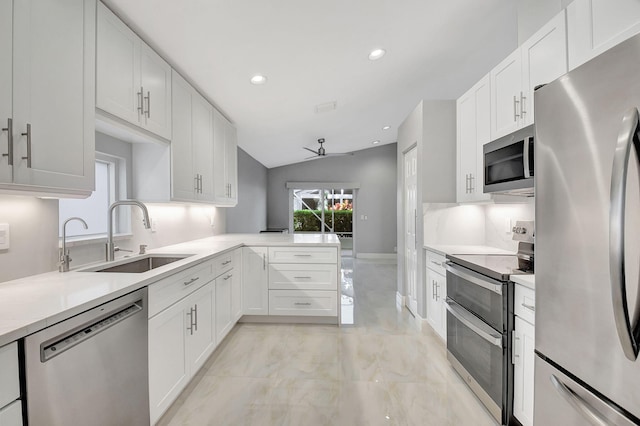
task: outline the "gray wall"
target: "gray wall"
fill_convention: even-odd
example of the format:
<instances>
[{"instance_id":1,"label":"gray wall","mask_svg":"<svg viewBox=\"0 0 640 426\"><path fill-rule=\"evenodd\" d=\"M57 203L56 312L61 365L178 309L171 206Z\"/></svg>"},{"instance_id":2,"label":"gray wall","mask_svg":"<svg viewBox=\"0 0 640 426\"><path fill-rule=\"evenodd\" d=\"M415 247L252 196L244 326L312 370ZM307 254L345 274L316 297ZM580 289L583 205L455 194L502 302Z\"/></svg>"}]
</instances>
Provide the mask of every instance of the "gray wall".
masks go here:
<instances>
[{"instance_id":1,"label":"gray wall","mask_svg":"<svg viewBox=\"0 0 640 426\"><path fill-rule=\"evenodd\" d=\"M238 203L235 207L227 209L227 217L226 224L228 233L255 233L267 228L267 168L252 157L243 150L238 147Z\"/></svg>"},{"instance_id":2,"label":"gray wall","mask_svg":"<svg viewBox=\"0 0 640 426\"><path fill-rule=\"evenodd\" d=\"M571 2L571 0L517 0L518 43L519 46L530 37Z\"/></svg>"},{"instance_id":3,"label":"gray wall","mask_svg":"<svg viewBox=\"0 0 640 426\"><path fill-rule=\"evenodd\" d=\"M354 152L354 156L331 157L268 169L268 227L289 228L289 191L286 187L286 182L360 182L354 206L357 219L353 221L356 229L354 244L358 253L393 253L396 245L396 154L396 143ZM359 219L362 214L368 217L367 221Z\"/></svg>"}]
</instances>

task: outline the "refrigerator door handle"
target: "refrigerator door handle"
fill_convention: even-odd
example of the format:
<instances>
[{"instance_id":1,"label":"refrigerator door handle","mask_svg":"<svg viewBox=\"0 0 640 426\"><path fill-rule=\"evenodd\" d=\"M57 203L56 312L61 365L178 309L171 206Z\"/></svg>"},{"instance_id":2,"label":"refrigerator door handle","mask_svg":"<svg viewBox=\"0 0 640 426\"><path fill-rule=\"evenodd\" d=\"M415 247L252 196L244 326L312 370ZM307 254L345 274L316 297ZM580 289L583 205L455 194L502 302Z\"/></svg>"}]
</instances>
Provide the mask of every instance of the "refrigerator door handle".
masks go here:
<instances>
[{"instance_id":1,"label":"refrigerator door handle","mask_svg":"<svg viewBox=\"0 0 640 426\"><path fill-rule=\"evenodd\" d=\"M611 287L615 321L618 335L625 355L631 361L637 360L640 348L640 319L636 317L633 324L631 323L627 298L625 270L625 206L628 168L632 145L640 157L640 126L638 109L634 106L625 113L617 141L614 156L611 180L609 230L609 258Z\"/></svg>"},{"instance_id":2,"label":"refrigerator door handle","mask_svg":"<svg viewBox=\"0 0 640 426\"><path fill-rule=\"evenodd\" d=\"M601 413L591 406L582 398L573 391L555 376L552 373L550 380L557 392L591 424L595 426L610 426L611 424Z\"/></svg>"},{"instance_id":3,"label":"refrigerator door handle","mask_svg":"<svg viewBox=\"0 0 640 426\"><path fill-rule=\"evenodd\" d=\"M523 157L524 173L524 177L528 179L529 178L531 178L530 170L529 166L530 162L530 140L534 138L530 137L524 140L523 147Z\"/></svg>"}]
</instances>

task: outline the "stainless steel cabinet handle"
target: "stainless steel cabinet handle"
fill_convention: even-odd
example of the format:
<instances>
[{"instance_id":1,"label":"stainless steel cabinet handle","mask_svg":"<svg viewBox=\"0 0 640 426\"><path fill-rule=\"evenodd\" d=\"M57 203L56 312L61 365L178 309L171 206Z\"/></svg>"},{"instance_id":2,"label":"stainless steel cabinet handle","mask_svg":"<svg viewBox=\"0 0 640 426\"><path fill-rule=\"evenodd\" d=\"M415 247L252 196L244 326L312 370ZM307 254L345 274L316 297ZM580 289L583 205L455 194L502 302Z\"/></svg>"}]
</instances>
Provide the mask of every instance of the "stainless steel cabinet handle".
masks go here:
<instances>
[{"instance_id":1,"label":"stainless steel cabinet handle","mask_svg":"<svg viewBox=\"0 0 640 426\"><path fill-rule=\"evenodd\" d=\"M521 303L521 306L525 308L534 312L535 312L535 306L533 305L529 305L525 303Z\"/></svg>"},{"instance_id":2,"label":"stainless steel cabinet handle","mask_svg":"<svg viewBox=\"0 0 640 426\"><path fill-rule=\"evenodd\" d=\"M147 91L147 96L143 98L146 99L147 103L147 107L146 114L147 118L150 118L150 91Z\"/></svg>"},{"instance_id":3,"label":"stainless steel cabinet handle","mask_svg":"<svg viewBox=\"0 0 640 426\"><path fill-rule=\"evenodd\" d=\"M295 302L294 305L297 306L311 306L311 303L309 302Z\"/></svg>"},{"instance_id":4,"label":"stainless steel cabinet handle","mask_svg":"<svg viewBox=\"0 0 640 426\"><path fill-rule=\"evenodd\" d=\"M610 422L599 412L591 406L581 397L559 380L556 376L552 374L550 380L555 388L561 396L583 416L590 423L595 426L610 426Z\"/></svg>"},{"instance_id":5,"label":"stainless steel cabinet handle","mask_svg":"<svg viewBox=\"0 0 640 426\"><path fill-rule=\"evenodd\" d=\"M143 88L141 85L139 93L138 91L137 93L138 103L138 108L137 108L139 115L144 115L143 96Z\"/></svg>"},{"instance_id":6,"label":"stainless steel cabinet handle","mask_svg":"<svg viewBox=\"0 0 640 426\"><path fill-rule=\"evenodd\" d=\"M197 331L198 323L198 305L196 304L194 304L194 319L195 317L194 323L195 331Z\"/></svg>"},{"instance_id":7,"label":"stainless steel cabinet handle","mask_svg":"<svg viewBox=\"0 0 640 426\"><path fill-rule=\"evenodd\" d=\"M227 260L227 261L222 262L223 267L224 266L232 262L231 260Z\"/></svg>"},{"instance_id":8,"label":"stainless steel cabinet handle","mask_svg":"<svg viewBox=\"0 0 640 426\"><path fill-rule=\"evenodd\" d=\"M466 281L477 285L486 289L494 292L498 294L502 294L502 284L493 284L492 281L487 281L490 279L484 279L480 276L476 277L474 272L466 272L458 269L447 262L445 265L445 269L450 273Z\"/></svg>"},{"instance_id":9,"label":"stainless steel cabinet handle","mask_svg":"<svg viewBox=\"0 0 640 426\"><path fill-rule=\"evenodd\" d=\"M431 263L436 265L442 267L442 263L441 262L437 262L432 260L430 260Z\"/></svg>"},{"instance_id":10,"label":"stainless steel cabinet handle","mask_svg":"<svg viewBox=\"0 0 640 426\"><path fill-rule=\"evenodd\" d=\"M520 100L521 116L524 120L524 117L527 112L525 108L526 105L525 102L527 98L521 90L520 95Z\"/></svg>"},{"instance_id":11,"label":"stainless steel cabinet handle","mask_svg":"<svg viewBox=\"0 0 640 426\"><path fill-rule=\"evenodd\" d=\"M470 188L469 181L469 174L466 174L465 177L466 181L465 179L465 186L466 184L465 190L466 188L466 194L470 193L469 192L469 186Z\"/></svg>"},{"instance_id":12,"label":"stainless steel cabinet handle","mask_svg":"<svg viewBox=\"0 0 640 426\"><path fill-rule=\"evenodd\" d=\"M13 166L13 123L11 118L7 118L7 127L1 130L7 132L7 153L1 155L4 157L6 156L8 159L8 165Z\"/></svg>"},{"instance_id":13,"label":"stainless steel cabinet handle","mask_svg":"<svg viewBox=\"0 0 640 426\"><path fill-rule=\"evenodd\" d=\"M27 167L30 168L32 167L32 161L31 140L31 124L27 122L26 128L27 126L26 131L25 133L21 133L22 136L26 136L27 138L27 155L22 157L23 160L27 160Z\"/></svg>"},{"instance_id":14,"label":"stainless steel cabinet handle","mask_svg":"<svg viewBox=\"0 0 640 426\"><path fill-rule=\"evenodd\" d=\"M519 358L519 355L517 353L516 349L518 346L517 342L519 341L519 337L517 337L516 330L512 331L512 364L514 365L518 364L516 362L516 358Z\"/></svg>"},{"instance_id":15,"label":"stainless steel cabinet handle","mask_svg":"<svg viewBox=\"0 0 640 426\"><path fill-rule=\"evenodd\" d=\"M197 173L194 177L194 190L197 194L199 191L199 180L198 175Z\"/></svg>"},{"instance_id":16,"label":"stainless steel cabinet handle","mask_svg":"<svg viewBox=\"0 0 640 426\"><path fill-rule=\"evenodd\" d=\"M190 335L193 335L194 328L193 317L193 310L191 307L189 311L185 314L189 317L189 325L187 328L188 331L190 331Z\"/></svg>"},{"instance_id":17,"label":"stainless steel cabinet handle","mask_svg":"<svg viewBox=\"0 0 640 426\"><path fill-rule=\"evenodd\" d=\"M294 257L311 257L311 254L294 254Z\"/></svg>"},{"instance_id":18,"label":"stainless steel cabinet handle","mask_svg":"<svg viewBox=\"0 0 640 426\"><path fill-rule=\"evenodd\" d=\"M450 313L463 324L483 339L495 346L502 347L502 336L498 334L489 326L462 307L451 299L447 298L445 301L445 307L449 313Z\"/></svg>"},{"instance_id":19,"label":"stainless steel cabinet handle","mask_svg":"<svg viewBox=\"0 0 640 426\"><path fill-rule=\"evenodd\" d=\"M310 279L313 277L307 276L295 276L294 279Z\"/></svg>"},{"instance_id":20,"label":"stainless steel cabinet handle","mask_svg":"<svg viewBox=\"0 0 640 426\"><path fill-rule=\"evenodd\" d=\"M434 300L436 299L435 286L436 288L435 280L432 280L432 299Z\"/></svg>"},{"instance_id":21,"label":"stainless steel cabinet handle","mask_svg":"<svg viewBox=\"0 0 640 426\"><path fill-rule=\"evenodd\" d=\"M229 279L234 275L231 274L229 274L223 278L225 281Z\"/></svg>"},{"instance_id":22,"label":"stainless steel cabinet handle","mask_svg":"<svg viewBox=\"0 0 640 426\"><path fill-rule=\"evenodd\" d=\"M469 188L469 193L474 193L475 191L475 187L474 182L475 178L473 174L469 174L470 178L469 183L470 181Z\"/></svg>"},{"instance_id":23,"label":"stainless steel cabinet handle","mask_svg":"<svg viewBox=\"0 0 640 426\"><path fill-rule=\"evenodd\" d=\"M513 99L514 118L514 122L516 122L518 121L518 117L520 117L520 113L519 115L517 111L517 106L519 103L516 96L514 94Z\"/></svg>"},{"instance_id":24,"label":"stainless steel cabinet handle","mask_svg":"<svg viewBox=\"0 0 640 426\"><path fill-rule=\"evenodd\" d=\"M199 279L199 277L193 277L195 278L191 278L189 281L185 281L183 284L186 286L187 286L193 283Z\"/></svg>"},{"instance_id":25,"label":"stainless steel cabinet handle","mask_svg":"<svg viewBox=\"0 0 640 426\"><path fill-rule=\"evenodd\" d=\"M626 283L625 258L625 211L628 165L631 155L631 146L635 148L636 154L640 155L640 125L638 109L633 107L625 113L618 137L614 156L611 179L609 225L609 256L611 288L615 322L619 339L626 357L632 361L636 360L640 351L640 319L635 317L635 325L631 323L628 307Z\"/></svg>"}]
</instances>

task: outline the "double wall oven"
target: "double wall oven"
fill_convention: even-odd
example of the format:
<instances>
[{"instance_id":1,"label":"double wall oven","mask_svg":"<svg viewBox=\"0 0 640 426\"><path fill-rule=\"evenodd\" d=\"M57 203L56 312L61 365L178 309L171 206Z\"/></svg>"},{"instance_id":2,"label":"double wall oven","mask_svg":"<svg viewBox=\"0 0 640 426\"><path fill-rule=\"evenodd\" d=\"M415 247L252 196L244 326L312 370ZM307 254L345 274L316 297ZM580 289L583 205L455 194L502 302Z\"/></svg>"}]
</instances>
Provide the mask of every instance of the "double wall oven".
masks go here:
<instances>
[{"instance_id":1,"label":"double wall oven","mask_svg":"<svg viewBox=\"0 0 640 426\"><path fill-rule=\"evenodd\" d=\"M497 421L504 425L515 424L512 414L513 398L513 383L512 344L510 338L514 327L513 304L513 284L509 282L510 275L532 273L533 263L533 243L520 243L521 248L517 255L448 255L446 264L447 276L447 296L445 305L447 310L447 350L450 363Z\"/></svg>"}]
</instances>

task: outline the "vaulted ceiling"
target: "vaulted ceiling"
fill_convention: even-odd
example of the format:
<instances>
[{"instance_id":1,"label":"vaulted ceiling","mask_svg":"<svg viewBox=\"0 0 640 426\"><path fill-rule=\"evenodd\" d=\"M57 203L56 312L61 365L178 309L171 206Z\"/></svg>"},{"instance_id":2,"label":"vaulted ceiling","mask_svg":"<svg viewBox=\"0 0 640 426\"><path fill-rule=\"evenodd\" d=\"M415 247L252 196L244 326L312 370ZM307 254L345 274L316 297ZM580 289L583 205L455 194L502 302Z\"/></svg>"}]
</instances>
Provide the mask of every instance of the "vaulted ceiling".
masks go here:
<instances>
[{"instance_id":1,"label":"vaulted ceiling","mask_svg":"<svg viewBox=\"0 0 640 426\"><path fill-rule=\"evenodd\" d=\"M347 152L371 147L374 139L383 144L396 142L398 125L421 99L455 99L517 47L516 5L512 0L219 0L105 0L112 9L180 72L184 74L237 126L239 146L268 168L301 161L311 154L302 147L317 148L317 138L326 138L326 152ZM376 48L386 49L386 55L377 61L368 60L368 53ZM315 106L336 101L336 110L318 113ZM249 79L256 74L266 75L267 84L253 86Z\"/></svg>"}]
</instances>

